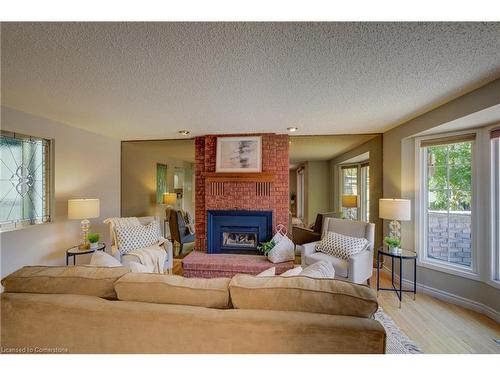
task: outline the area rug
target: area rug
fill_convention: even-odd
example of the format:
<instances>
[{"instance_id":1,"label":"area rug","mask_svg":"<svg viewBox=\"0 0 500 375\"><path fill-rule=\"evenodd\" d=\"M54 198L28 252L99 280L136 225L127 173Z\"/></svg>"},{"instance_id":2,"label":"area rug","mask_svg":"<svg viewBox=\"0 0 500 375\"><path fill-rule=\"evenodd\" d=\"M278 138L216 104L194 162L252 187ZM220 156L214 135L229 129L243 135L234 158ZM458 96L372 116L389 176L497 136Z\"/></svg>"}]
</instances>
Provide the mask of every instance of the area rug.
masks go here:
<instances>
[{"instance_id":1,"label":"area rug","mask_svg":"<svg viewBox=\"0 0 500 375\"><path fill-rule=\"evenodd\" d=\"M386 354L423 354L423 352L417 343L416 343L409 338L383 310L381 307L375 314L375 319L381 323L384 328L386 332L387 337L386 346Z\"/></svg>"}]
</instances>

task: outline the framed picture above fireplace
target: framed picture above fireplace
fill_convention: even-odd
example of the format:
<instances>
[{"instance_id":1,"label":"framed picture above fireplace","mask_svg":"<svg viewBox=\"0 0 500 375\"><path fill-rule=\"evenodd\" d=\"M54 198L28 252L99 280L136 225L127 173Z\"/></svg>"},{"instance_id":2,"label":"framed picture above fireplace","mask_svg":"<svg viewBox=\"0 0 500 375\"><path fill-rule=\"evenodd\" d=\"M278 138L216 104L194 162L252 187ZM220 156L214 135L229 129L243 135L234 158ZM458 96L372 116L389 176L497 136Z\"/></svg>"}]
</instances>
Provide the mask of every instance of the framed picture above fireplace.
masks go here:
<instances>
[{"instance_id":1,"label":"framed picture above fireplace","mask_svg":"<svg viewBox=\"0 0 500 375\"><path fill-rule=\"evenodd\" d=\"M262 172L262 141L260 136L242 136L240 137L218 137L217 140L216 167L216 172Z\"/></svg>"}]
</instances>

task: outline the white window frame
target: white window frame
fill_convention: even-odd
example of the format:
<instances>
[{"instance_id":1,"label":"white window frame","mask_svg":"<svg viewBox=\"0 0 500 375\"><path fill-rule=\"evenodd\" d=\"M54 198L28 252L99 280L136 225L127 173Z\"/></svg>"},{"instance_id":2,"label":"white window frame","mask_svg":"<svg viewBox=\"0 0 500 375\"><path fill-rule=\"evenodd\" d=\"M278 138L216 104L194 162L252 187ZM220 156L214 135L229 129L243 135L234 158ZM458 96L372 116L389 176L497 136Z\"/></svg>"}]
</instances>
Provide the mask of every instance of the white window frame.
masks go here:
<instances>
[{"instance_id":1,"label":"white window frame","mask_svg":"<svg viewBox=\"0 0 500 375\"><path fill-rule=\"evenodd\" d=\"M338 197L339 211L343 213L342 201L342 197L344 194L344 182L343 169L348 168L357 169L356 176L356 187L358 199L358 206L356 209L356 220L362 220L362 207L364 204L363 200L364 196L362 192L363 188L362 183L362 167L366 164L369 168L369 159L360 163L350 163L340 164L337 166L338 170L338 184L340 193ZM370 195L370 190L368 186L367 194ZM367 217L367 222L369 222L371 218Z\"/></svg>"},{"instance_id":2,"label":"white window frame","mask_svg":"<svg viewBox=\"0 0 500 375\"><path fill-rule=\"evenodd\" d=\"M478 130L468 130L464 131L419 137L415 139L415 235L415 248L418 254L417 264L421 267L433 269L439 271L477 280L481 280L480 271L480 253L479 255L481 233L478 233L478 217L480 217L482 209L479 205L478 192L478 182L480 178L477 173L480 169L478 163L478 149L477 145L480 135ZM472 226L471 231L471 242L472 246L471 255L471 267L461 266L427 257L426 245L427 243L427 217L426 212L427 204L425 191L426 191L427 174L426 162L426 152L421 146L421 141L429 139L437 139L440 137L447 137L472 133L476 133L476 139L472 144L472 162L471 166L472 174L472 203L471 222Z\"/></svg>"},{"instance_id":3,"label":"white window frame","mask_svg":"<svg viewBox=\"0 0 500 375\"><path fill-rule=\"evenodd\" d=\"M299 167L296 172L297 184L296 202L297 206L296 208L297 210L296 214L298 218L304 221L305 215L305 167Z\"/></svg>"},{"instance_id":4,"label":"white window frame","mask_svg":"<svg viewBox=\"0 0 500 375\"><path fill-rule=\"evenodd\" d=\"M359 166L360 180L359 186L360 188L360 207L359 219L370 223L370 214L369 210L370 200L370 191L369 180L370 166L368 162L367 164L363 164ZM368 185L365 184L368 179Z\"/></svg>"},{"instance_id":5,"label":"white window frame","mask_svg":"<svg viewBox=\"0 0 500 375\"><path fill-rule=\"evenodd\" d=\"M358 163L348 163L344 164L341 164L338 166L339 170L339 189L340 193L338 197L339 201L339 207L340 207L339 211L344 215L344 207L342 207L342 197L344 194L344 168L351 169L356 169L356 194L358 197L358 207L356 207L356 217L355 215L356 220L359 220L361 214L360 209L361 206L359 201L360 199L359 183L360 177L360 169Z\"/></svg>"},{"instance_id":6,"label":"white window frame","mask_svg":"<svg viewBox=\"0 0 500 375\"><path fill-rule=\"evenodd\" d=\"M489 139L489 130L497 128L500 124L488 128L488 132L489 152L490 157L489 161L490 179L490 183L488 184L491 188L489 198L490 196L491 208L489 218L490 223L488 227L490 233L488 237L490 241L490 266L488 270L489 275L487 282L491 285L497 288L500 288L500 207L499 203L500 197L500 138L495 143Z\"/></svg>"}]
</instances>

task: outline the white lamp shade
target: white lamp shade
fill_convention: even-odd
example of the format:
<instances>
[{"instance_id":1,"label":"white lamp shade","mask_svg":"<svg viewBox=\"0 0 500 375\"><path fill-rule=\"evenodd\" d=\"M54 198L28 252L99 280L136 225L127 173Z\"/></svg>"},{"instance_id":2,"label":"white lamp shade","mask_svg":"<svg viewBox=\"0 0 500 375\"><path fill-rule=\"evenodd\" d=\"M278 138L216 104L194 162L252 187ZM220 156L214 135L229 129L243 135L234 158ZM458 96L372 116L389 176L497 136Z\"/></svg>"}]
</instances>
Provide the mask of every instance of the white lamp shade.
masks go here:
<instances>
[{"instance_id":1,"label":"white lamp shade","mask_svg":"<svg viewBox=\"0 0 500 375\"><path fill-rule=\"evenodd\" d=\"M69 199L68 202L68 219L87 219L96 218L100 216L100 199Z\"/></svg>"},{"instance_id":2,"label":"white lamp shade","mask_svg":"<svg viewBox=\"0 0 500 375\"><path fill-rule=\"evenodd\" d=\"M347 208L354 208L358 207L358 196L356 195L343 195L342 198L342 207Z\"/></svg>"},{"instance_id":3,"label":"white lamp shade","mask_svg":"<svg viewBox=\"0 0 500 375\"><path fill-rule=\"evenodd\" d=\"M405 221L411 220L411 201L406 199L379 199L379 217L383 219Z\"/></svg>"}]
</instances>

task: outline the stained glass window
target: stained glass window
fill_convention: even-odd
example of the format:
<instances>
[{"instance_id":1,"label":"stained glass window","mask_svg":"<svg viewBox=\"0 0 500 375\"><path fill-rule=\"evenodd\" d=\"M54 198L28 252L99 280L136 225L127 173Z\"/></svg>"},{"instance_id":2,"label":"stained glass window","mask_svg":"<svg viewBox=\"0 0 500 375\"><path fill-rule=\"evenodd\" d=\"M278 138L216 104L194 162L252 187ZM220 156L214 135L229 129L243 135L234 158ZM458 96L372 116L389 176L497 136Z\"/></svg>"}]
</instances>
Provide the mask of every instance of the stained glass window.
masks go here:
<instances>
[{"instance_id":1,"label":"stained glass window","mask_svg":"<svg viewBox=\"0 0 500 375\"><path fill-rule=\"evenodd\" d=\"M50 144L49 140L1 131L0 156L1 160L0 173L0 230L4 231L21 227L27 225L37 224L50 221Z\"/></svg>"}]
</instances>

